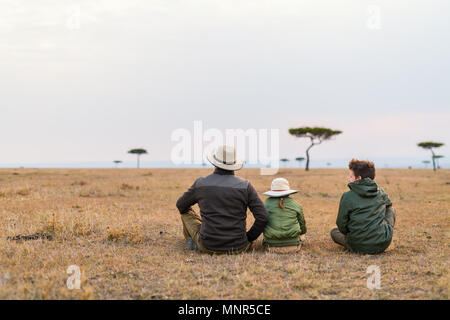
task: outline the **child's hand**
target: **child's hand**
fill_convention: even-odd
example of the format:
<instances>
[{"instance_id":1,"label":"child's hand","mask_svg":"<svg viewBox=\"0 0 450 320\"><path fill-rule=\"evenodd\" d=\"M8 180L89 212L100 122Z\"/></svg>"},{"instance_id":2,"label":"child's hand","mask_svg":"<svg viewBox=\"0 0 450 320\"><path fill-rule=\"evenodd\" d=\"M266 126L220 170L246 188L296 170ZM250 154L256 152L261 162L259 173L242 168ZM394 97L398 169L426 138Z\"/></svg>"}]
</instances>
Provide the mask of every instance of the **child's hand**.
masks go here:
<instances>
[{"instance_id":1,"label":"child's hand","mask_svg":"<svg viewBox=\"0 0 450 320\"><path fill-rule=\"evenodd\" d=\"M300 236L300 240L303 242L306 241L306 234L304 234Z\"/></svg>"}]
</instances>

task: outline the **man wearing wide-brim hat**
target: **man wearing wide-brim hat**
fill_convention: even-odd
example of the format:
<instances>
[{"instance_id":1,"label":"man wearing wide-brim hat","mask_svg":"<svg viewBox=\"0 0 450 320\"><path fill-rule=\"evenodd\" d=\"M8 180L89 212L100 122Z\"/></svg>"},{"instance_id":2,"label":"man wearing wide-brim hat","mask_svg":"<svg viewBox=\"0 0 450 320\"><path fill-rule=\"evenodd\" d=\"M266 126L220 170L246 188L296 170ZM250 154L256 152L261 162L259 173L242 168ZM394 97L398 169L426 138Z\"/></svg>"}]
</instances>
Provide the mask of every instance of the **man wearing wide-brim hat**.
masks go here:
<instances>
[{"instance_id":1,"label":"man wearing wide-brim hat","mask_svg":"<svg viewBox=\"0 0 450 320\"><path fill-rule=\"evenodd\" d=\"M183 231L189 249L212 253L240 253L249 250L252 242L263 232L269 219L269 215L256 191L249 181L236 177L233 173L243 167L243 162L236 159L236 152L234 147L225 145L219 147L206 158L215 166L214 172L209 176L197 179L187 192L182 195L177 202L177 207L180 213L183 226ZM255 217L255 222L247 233L246 227L247 207ZM193 204L198 204L200 209L200 217L192 208Z\"/></svg>"}]
</instances>

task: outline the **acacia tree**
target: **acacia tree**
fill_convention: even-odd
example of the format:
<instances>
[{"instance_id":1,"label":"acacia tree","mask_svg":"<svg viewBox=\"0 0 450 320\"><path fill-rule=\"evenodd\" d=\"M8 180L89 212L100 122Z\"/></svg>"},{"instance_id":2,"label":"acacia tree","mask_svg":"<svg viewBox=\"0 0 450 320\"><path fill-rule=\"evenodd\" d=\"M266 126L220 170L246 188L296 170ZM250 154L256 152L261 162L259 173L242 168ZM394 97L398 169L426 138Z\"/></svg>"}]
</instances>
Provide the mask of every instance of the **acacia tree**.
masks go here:
<instances>
[{"instance_id":1,"label":"acacia tree","mask_svg":"<svg viewBox=\"0 0 450 320\"><path fill-rule=\"evenodd\" d=\"M140 156L144 154L148 154L147 150L140 148L136 148L138 149L132 149L127 152L130 154L136 154L137 156L137 168L140 168Z\"/></svg>"},{"instance_id":2,"label":"acacia tree","mask_svg":"<svg viewBox=\"0 0 450 320\"><path fill-rule=\"evenodd\" d=\"M318 145L325 141L329 140L335 136L340 134L343 132L339 130L333 130L328 128L320 127L302 127L298 128L293 128L289 129L289 133L294 136L302 138L303 137L309 138L311 142L310 146L306 150L306 163L305 170L308 171L309 169L310 158L309 151L314 145Z\"/></svg>"},{"instance_id":3,"label":"acacia tree","mask_svg":"<svg viewBox=\"0 0 450 320\"><path fill-rule=\"evenodd\" d=\"M438 148L443 146L444 144L445 143L433 142L429 141L427 142L422 142L417 144L419 147L430 150L432 154L432 156L433 170L436 171L436 163L435 158L436 156L434 152L433 148Z\"/></svg>"},{"instance_id":4,"label":"acacia tree","mask_svg":"<svg viewBox=\"0 0 450 320\"><path fill-rule=\"evenodd\" d=\"M297 157L295 160L299 162L299 166L302 164L300 163L306 159L303 157Z\"/></svg>"},{"instance_id":5,"label":"acacia tree","mask_svg":"<svg viewBox=\"0 0 450 320\"><path fill-rule=\"evenodd\" d=\"M285 163L285 167L286 165L286 163L290 160L286 158L283 158L279 160L284 163Z\"/></svg>"},{"instance_id":6,"label":"acacia tree","mask_svg":"<svg viewBox=\"0 0 450 320\"><path fill-rule=\"evenodd\" d=\"M119 164L123 162L120 160L114 160L113 163L114 163L117 168Z\"/></svg>"}]
</instances>

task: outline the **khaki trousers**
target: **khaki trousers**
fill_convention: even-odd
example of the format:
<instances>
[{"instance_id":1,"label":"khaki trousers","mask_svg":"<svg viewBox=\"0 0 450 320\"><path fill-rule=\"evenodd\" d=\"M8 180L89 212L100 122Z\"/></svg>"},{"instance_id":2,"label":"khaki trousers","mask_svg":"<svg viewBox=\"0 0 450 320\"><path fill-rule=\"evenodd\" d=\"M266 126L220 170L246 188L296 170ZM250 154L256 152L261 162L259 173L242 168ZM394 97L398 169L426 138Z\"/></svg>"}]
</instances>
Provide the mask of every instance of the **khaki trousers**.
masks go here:
<instances>
[{"instance_id":1,"label":"khaki trousers","mask_svg":"<svg viewBox=\"0 0 450 320\"><path fill-rule=\"evenodd\" d=\"M200 239L201 217L191 208L187 213L181 214L181 218L183 225L183 234L186 239L190 237L194 242L197 246L201 252L213 254L239 254L250 250L252 243L248 243L248 245L242 249L229 251L226 250L222 251L216 251L210 250L206 248L201 244Z\"/></svg>"}]
</instances>

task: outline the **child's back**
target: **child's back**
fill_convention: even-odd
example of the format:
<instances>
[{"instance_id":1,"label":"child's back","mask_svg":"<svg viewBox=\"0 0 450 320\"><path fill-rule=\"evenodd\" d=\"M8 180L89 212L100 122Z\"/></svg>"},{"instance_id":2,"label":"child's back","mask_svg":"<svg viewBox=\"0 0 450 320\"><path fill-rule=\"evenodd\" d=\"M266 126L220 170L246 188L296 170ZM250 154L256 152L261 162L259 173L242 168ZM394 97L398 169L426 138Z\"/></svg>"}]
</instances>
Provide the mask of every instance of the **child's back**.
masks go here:
<instances>
[{"instance_id":1,"label":"child's back","mask_svg":"<svg viewBox=\"0 0 450 320\"><path fill-rule=\"evenodd\" d=\"M375 181L369 178L365 178L348 184L350 191L343 194L336 223L339 229L346 234L348 244L354 251L372 254L382 252L388 247L392 239L393 230L386 220L386 208L392 206L392 202L384 191L379 188Z\"/></svg>"},{"instance_id":2,"label":"child's back","mask_svg":"<svg viewBox=\"0 0 450 320\"><path fill-rule=\"evenodd\" d=\"M263 244L267 246L272 246L276 247L283 246L294 246L300 244L299 236L306 233L307 231L301 205L295 200L289 197L282 198L270 197L265 201L265 205L270 215L269 220L264 232L264 239Z\"/></svg>"}]
</instances>

